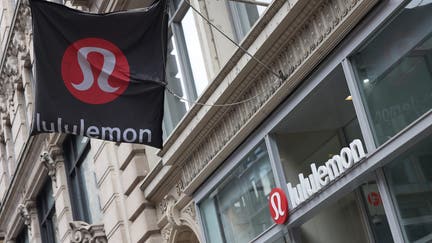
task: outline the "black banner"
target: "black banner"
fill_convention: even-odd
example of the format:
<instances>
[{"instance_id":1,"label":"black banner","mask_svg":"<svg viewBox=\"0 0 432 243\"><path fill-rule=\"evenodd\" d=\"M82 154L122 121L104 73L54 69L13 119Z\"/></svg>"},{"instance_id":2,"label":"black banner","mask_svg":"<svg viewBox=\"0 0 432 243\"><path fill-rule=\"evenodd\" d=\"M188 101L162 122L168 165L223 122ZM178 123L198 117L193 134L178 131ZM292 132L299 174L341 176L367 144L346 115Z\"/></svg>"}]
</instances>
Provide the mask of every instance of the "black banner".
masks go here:
<instances>
[{"instance_id":1,"label":"black banner","mask_svg":"<svg viewBox=\"0 0 432 243\"><path fill-rule=\"evenodd\" d=\"M30 0L33 24L34 50L36 65L35 98L35 111L32 127L32 134L51 132L67 133L119 142L140 143L162 148L162 127L165 78L165 63L167 44L167 18L164 0L155 3L147 9L103 14L84 13L59 4L38 0Z\"/></svg>"}]
</instances>

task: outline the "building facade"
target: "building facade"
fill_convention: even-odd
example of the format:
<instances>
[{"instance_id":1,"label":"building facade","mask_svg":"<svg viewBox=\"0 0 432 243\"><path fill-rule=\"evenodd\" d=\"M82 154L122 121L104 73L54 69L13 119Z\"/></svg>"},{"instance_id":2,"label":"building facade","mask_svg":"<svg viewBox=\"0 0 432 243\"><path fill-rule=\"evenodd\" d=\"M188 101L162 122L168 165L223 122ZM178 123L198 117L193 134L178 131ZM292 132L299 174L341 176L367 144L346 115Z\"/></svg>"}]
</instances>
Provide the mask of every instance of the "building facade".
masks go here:
<instances>
[{"instance_id":1,"label":"building facade","mask_svg":"<svg viewBox=\"0 0 432 243\"><path fill-rule=\"evenodd\" d=\"M33 109L33 72L32 35L30 13L27 0L3 0L0 4L0 101L0 235L3 242L13 243L88 242L342 242L432 242L432 16L432 0L220 0L171 0L169 6L170 15L167 66L168 88L180 97L166 93L164 121L164 147L160 150L140 145L108 142L83 137L58 134L28 135ZM146 7L151 0L68 0L58 2L81 10L101 13ZM287 196L289 209L282 208L270 192L279 187ZM279 215L289 214L285 223L276 224L269 210L276 209ZM197 11L210 21L212 26Z\"/></svg>"}]
</instances>

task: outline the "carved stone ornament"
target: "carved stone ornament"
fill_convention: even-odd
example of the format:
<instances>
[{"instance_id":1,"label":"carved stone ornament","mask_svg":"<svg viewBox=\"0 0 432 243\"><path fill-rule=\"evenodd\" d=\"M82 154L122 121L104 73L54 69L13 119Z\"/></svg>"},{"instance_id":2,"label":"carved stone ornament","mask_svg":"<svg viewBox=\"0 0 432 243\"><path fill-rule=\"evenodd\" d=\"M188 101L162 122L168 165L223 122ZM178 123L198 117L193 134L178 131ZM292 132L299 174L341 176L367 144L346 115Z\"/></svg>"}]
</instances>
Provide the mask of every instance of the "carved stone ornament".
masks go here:
<instances>
[{"instance_id":1,"label":"carved stone ornament","mask_svg":"<svg viewBox=\"0 0 432 243\"><path fill-rule=\"evenodd\" d=\"M196 216L195 205L194 203L190 203L183 211L184 214L188 215L191 219L196 220Z\"/></svg>"},{"instance_id":2,"label":"carved stone ornament","mask_svg":"<svg viewBox=\"0 0 432 243\"><path fill-rule=\"evenodd\" d=\"M40 155L40 160L47 169L48 170L48 174L51 178L54 184L56 185L56 163L49 152L47 151L43 151Z\"/></svg>"},{"instance_id":3,"label":"carved stone ornament","mask_svg":"<svg viewBox=\"0 0 432 243\"><path fill-rule=\"evenodd\" d=\"M171 232L173 231L173 227L170 225L168 225L162 229L161 232L162 237L166 242L169 241L170 235L171 237Z\"/></svg>"},{"instance_id":4,"label":"carved stone ornament","mask_svg":"<svg viewBox=\"0 0 432 243\"><path fill-rule=\"evenodd\" d=\"M18 207L18 211L20 215L24 221L24 223L27 227L30 234L31 236L31 216L28 208L23 204L19 204Z\"/></svg>"},{"instance_id":5,"label":"carved stone ornament","mask_svg":"<svg viewBox=\"0 0 432 243\"><path fill-rule=\"evenodd\" d=\"M105 232L103 224L97 224L91 225L85 222L81 221L73 221L69 223L69 224L72 230L72 237L71 242L74 243L107 243L108 241Z\"/></svg>"}]
</instances>

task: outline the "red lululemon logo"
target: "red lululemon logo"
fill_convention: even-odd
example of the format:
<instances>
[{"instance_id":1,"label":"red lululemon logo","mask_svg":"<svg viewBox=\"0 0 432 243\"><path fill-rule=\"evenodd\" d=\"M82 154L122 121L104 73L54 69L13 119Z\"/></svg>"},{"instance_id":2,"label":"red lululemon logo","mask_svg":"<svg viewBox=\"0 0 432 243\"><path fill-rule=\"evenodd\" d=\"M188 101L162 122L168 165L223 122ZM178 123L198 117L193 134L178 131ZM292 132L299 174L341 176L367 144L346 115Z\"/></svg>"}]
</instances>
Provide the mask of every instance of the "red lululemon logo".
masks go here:
<instances>
[{"instance_id":1,"label":"red lululemon logo","mask_svg":"<svg viewBox=\"0 0 432 243\"><path fill-rule=\"evenodd\" d=\"M368 198L367 198L370 205L377 207L378 206L381 204L381 199L380 195L376 192L372 192L368 194Z\"/></svg>"},{"instance_id":2,"label":"red lululemon logo","mask_svg":"<svg viewBox=\"0 0 432 243\"><path fill-rule=\"evenodd\" d=\"M286 196L284 192L281 188L275 188L270 192L269 199L269 203L270 213L272 218L276 223L277 224L283 224L286 222L288 215L288 202Z\"/></svg>"},{"instance_id":3,"label":"red lululemon logo","mask_svg":"<svg viewBox=\"0 0 432 243\"><path fill-rule=\"evenodd\" d=\"M129 84L130 76L130 71L128 62L125 56L117 46L106 40L98 38L85 38L75 42L66 49L62 61L62 75L65 85L73 96L83 102L90 104L102 104L110 102L114 100L126 90Z\"/></svg>"}]
</instances>

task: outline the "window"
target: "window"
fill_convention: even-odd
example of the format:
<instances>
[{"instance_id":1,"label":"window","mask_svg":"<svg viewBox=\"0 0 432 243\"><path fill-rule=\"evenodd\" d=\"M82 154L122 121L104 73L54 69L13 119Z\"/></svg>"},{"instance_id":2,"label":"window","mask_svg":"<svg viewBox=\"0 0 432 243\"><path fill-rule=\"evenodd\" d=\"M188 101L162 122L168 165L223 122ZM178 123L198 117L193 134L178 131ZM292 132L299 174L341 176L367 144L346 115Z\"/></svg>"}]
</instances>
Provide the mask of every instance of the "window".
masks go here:
<instances>
[{"instance_id":1,"label":"window","mask_svg":"<svg viewBox=\"0 0 432 243\"><path fill-rule=\"evenodd\" d=\"M63 148L65 156L65 162L68 178L68 182L74 220L84 221L90 223L99 223L102 219L97 187L95 174L91 158L88 155L90 148L90 141L87 137L77 136L70 136L63 142Z\"/></svg>"},{"instance_id":2,"label":"window","mask_svg":"<svg viewBox=\"0 0 432 243\"><path fill-rule=\"evenodd\" d=\"M365 226L362 222L360 210L354 193L352 193L337 201L328 207L321 209L319 213L295 230L299 239L295 242L308 243L360 243L369 242Z\"/></svg>"},{"instance_id":3,"label":"window","mask_svg":"<svg viewBox=\"0 0 432 243\"><path fill-rule=\"evenodd\" d=\"M237 42L240 42L247 34L255 23L259 18L271 1L272 0L249 1L252 3L246 3L242 1L232 0L227 0L228 2L233 21L233 25L235 30Z\"/></svg>"},{"instance_id":4,"label":"window","mask_svg":"<svg viewBox=\"0 0 432 243\"><path fill-rule=\"evenodd\" d=\"M199 204L204 225L207 242L248 242L270 227L273 223L268 210L268 195L275 186L275 182L269 161L269 157L264 143L262 143L246 156L228 176Z\"/></svg>"},{"instance_id":5,"label":"window","mask_svg":"<svg viewBox=\"0 0 432 243\"><path fill-rule=\"evenodd\" d=\"M173 4L170 5L170 15L171 23L169 27L170 36L168 45L167 66L166 68L168 87L179 95L190 101L196 100L206 87L209 81L207 76L206 67L204 62L203 51L200 41L194 14L185 1L177 0L173 0ZM190 104L179 100L166 92L164 120L164 134L165 138L169 135L184 115L189 107L190 109Z\"/></svg>"},{"instance_id":6,"label":"window","mask_svg":"<svg viewBox=\"0 0 432 243\"><path fill-rule=\"evenodd\" d=\"M430 27L432 22L432 1L420 1L414 0L409 3L396 17L382 29L363 47L351 58L357 78L358 85L362 94L377 144L383 143L427 111L432 108L432 31Z\"/></svg>"},{"instance_id":7,"label":"window","mask_svg":"<svg viewBox=\"0 0 432 243\"><path fill-rule=\"evenodd\" d=\"M398 211L399 221L403 231L406 242L432 242L432 149L432 138L429 137L405 153L385 167L384 171L387 179L394 202Z\"/></svg>"},{"instance_id":8,"label":"window","mask_svg":"<svg viewBox=\"0 0 432 243\"><path fill-rule=\"evenodd\" d=\"M47 180L37 198L37 205L41 234L42 242L47 243L58 243L60 242L58 238L57 218L55 210L55 204L53 196L52 184L50 179Z\"/></svg>"},{"instance_id":9,"label":"window","mask_svg":"<svg viewBox=\"0 0 432 243\"><path fill-rule=\"evenodd\" d=\"M16 238L15 243L29 243L29 240L28 227L26 226L25 225L19 234Z\"/></svg>"},{"instance_id":10,"label":"window","mask_svg":"<svg viewBox=\"0 0 432 243\"><path fill-rule=\"evenodd\" d=\"M205 51L204 41L208 38L202 36L209 33L203 33L199 26L200 22L206 22L198 16L185 0L172 0L172 4L170 4L170 18L168 47L167 64L166 70L168 86L170 89L187 100L194 101L200 96L209 84L209 78L204 55ZM241 40L245 36L267 6L270 0L262 0L255 3L243 3L232 0L223 0L227 3L223 7L226 13L219 13L229 19L229 15L225 10L230 10L232 17L233 26L223 26L227 28L233 28L237 36L233 39ZM164 118L164 138L166 139L174 129L191 106L190 103L182 101L166 92Z\"/></svg>"},{"instance_id":11,"label":"window","mask_svg":"<svg viewBox=\"0 0 432 243\"><path fill-rule=\"evenodd\" d=\"M293 111L276 126L273 132L278 147L280 159L284 169L286 181L294 186L300 183L298 174L302 173L306 177L312 173L310 164L315 163L317 168L325 164L328 171L332 171L332 176L336 176L343 173L339 167L335 169L332 163L326 162L335 155L339 155L342 148L347 146L356 139L362 139L360 129L351 98L342 69L339 65L308 95L304 99Z\"/></svg>"}]
</instances>

